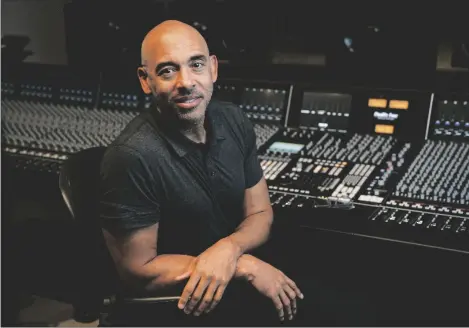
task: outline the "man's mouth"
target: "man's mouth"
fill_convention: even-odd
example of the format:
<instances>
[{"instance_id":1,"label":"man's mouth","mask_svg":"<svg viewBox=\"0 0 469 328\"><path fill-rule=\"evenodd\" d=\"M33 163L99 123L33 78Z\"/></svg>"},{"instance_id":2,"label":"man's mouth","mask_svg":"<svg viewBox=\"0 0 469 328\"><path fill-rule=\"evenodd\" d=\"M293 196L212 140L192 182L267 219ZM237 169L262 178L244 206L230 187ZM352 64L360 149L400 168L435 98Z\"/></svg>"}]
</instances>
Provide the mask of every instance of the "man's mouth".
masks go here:
<instances>
[{"instance_id":1,"label":"man's mouth","mask_svg":"<svg viewBox=\"0 0 469 328\"><path fill-rule=\"evenodd\" d=\"M192 102L200 98L201 97L184 97L182 98L177 98L175 101L175 102L180 103L185 103Z\"/></svg>"},{"instance_id":2,"label":"man's mouth","mask_svg":"<svg viewBox=\"0 0 469 328\"><path fill-rule=\"evenodd\" d=\"M187 108L192 108L196 106L200 103L202 98L200 97L182 97L174 100L176 104L178 107Z\"/></svg>"}]
</instances>

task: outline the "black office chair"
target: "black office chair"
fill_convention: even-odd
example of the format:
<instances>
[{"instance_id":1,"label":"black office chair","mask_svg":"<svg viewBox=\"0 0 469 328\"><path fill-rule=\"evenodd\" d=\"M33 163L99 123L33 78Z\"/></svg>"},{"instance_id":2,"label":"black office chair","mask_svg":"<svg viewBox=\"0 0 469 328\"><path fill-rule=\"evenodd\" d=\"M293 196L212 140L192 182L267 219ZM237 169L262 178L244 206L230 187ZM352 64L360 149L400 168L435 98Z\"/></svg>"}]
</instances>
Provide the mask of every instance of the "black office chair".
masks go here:
<instances>
[{"instance_id":1,"label":"black office chair","mask_svg":"<svg viewBox=\"0 0 469 328\"><path fill-rule=\"evenodd\" d=\"M80 256L78 260L81 265L78 273L80 277L79 288L81 294L73 304L75 311L75 320L82 322L91 322L99 318L101 314L106 313L106 306L113 304L117 283L117 273L113 262L105 243L98 219L100 168L101 161L105 151L106 147L93 147L71 155L62 166L59 176L59 186L64 200L76 224L80 238L79 252ZM169 296L167 297L141 298L124 299L124 302L138 303L178 301L179 296ZM72 280L71 284L78 283Z\"/></svg>"}]
</instances>

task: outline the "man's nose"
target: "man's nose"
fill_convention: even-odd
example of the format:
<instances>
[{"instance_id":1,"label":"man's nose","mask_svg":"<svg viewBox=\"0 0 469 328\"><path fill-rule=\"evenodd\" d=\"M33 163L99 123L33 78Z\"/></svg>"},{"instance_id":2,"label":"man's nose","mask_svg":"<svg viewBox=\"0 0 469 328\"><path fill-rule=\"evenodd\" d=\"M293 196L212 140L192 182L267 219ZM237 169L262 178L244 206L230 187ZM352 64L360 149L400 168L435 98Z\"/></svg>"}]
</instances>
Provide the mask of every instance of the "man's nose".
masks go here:
<instances>
[{"instance_id":1,"label":"man's nose","mask_svg":"<svg viewBox=\"0 0 469 328\"><path fill-rule=\"evenodd\" d=\"M177 84L177 88L182 88L190 90L194 88L195 87L195 83L193 79L193 76L188 68L181 68L178 75Z\"/></svg>"}]
</instances>

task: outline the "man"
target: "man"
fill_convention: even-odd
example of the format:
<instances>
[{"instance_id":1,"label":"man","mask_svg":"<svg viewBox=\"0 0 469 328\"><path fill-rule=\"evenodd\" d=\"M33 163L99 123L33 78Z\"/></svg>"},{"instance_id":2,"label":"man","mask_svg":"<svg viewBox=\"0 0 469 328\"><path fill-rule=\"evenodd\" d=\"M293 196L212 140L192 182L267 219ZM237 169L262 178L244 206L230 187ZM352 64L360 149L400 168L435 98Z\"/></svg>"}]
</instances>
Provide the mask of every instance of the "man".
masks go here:
<instances>
[{"instance_id":1,"label":"man","mask_svg":"<svg viewBox=\"0 0 469 328\"><path fill-rule=\"evenodd\" d=\"M154 96L155 106L149 113L143 113L131 122L107 150L102 163L102 182L101 221L105 239L119 275L122 295L158 295L182 284L183 290L177 307L189 317L210 317L225 301L224 295L228 285L235 281L247 281L258 292L272 301L281 320L294 318L297 307L297 298L304 297L294 282L279 270L251 254L268 240L273 218L266 182L258 161L253 127L242 111L232 104L212 100L213 84L217 79L217 58L211 55L204 39L194 28L177 21L166 21L155 27L144 38L141 49L142 63L137 72L143 91ZM158 317L152 317L149 305L146 319L136 318L135 312L112 324L158 325ZM225 324L233 324L229 318L225 317Z\"/></svg>"}]
</instances>

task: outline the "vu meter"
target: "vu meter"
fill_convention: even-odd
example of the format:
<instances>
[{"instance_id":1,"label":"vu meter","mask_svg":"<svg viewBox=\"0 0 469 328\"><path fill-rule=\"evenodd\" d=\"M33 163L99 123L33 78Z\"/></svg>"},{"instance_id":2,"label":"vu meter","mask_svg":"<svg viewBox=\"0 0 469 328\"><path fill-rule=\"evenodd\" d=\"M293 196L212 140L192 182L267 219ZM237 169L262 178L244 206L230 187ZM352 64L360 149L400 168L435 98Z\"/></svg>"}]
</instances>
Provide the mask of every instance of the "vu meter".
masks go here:
<instances>
[{"instance_id":1,"label":"vu meter","mask_svg":"<svg viewBox=\"0 0 469 328\"><path fill-rule=\"evenodd\" d=\"M303 99L299 122L299 126L310 128L315 130L346 133L348 126L352 100L352 96L348 94L320 92L307 92L309 91L303 93Z\"/></svg>"}]
</instances>

